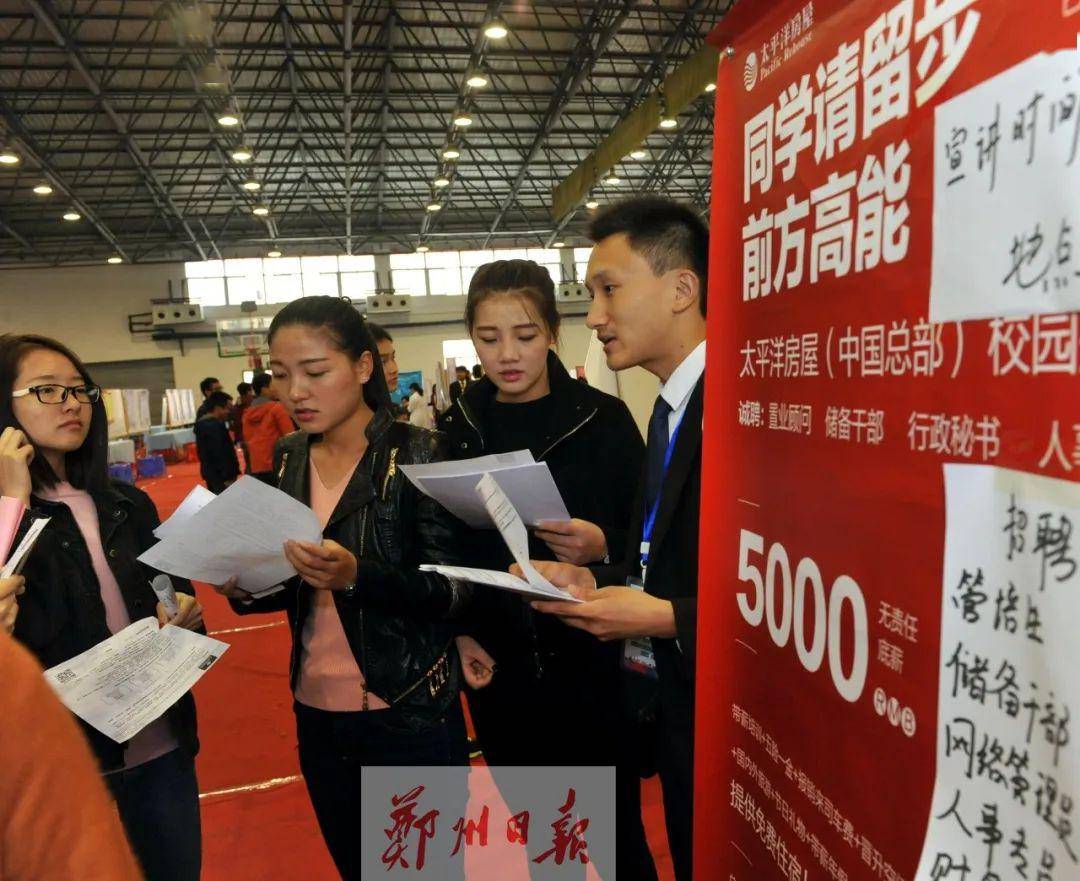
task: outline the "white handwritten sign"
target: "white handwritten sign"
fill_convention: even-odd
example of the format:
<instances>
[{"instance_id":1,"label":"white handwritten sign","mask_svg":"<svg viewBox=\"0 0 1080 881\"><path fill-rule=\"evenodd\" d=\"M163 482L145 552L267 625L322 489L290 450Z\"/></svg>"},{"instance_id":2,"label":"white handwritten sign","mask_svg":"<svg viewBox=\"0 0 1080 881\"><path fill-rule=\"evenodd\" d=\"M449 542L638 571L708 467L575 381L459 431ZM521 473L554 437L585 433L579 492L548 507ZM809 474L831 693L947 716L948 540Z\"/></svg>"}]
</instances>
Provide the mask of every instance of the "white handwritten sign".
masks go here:
<instances>
[{"instance_id":1,"label":"white handwritten sign","mask_svg":"<svg viewBox=\"0 0 1080 881\"><path fill-rule=\"evenodd\" d=\"M1080 846L1075 799L1080 793L1080 749L1071 734L1073 713L1080 707L1080 645L1076 629L1080 614L1080 566L1073 528L1080 520L1080 484L990 466L949 464L944 466L946 489L946 542L943 583L936 781L927 836L916 881L958 881L965 878L1021 878L1063 881L1080 877Z\"/></svg>"},{"instance_id":2,"label":"white handwritten sign","mask_svg":"<svg viewBox=\"0 0 1080 881\"><path fill-rule=\"evenodd\" d=\"M938 107L935 114L934 228L930 316L932 322L1064 312L1080 309L1080 51L1067 50L1038 54Z\"/></svg>"}]
</instances>

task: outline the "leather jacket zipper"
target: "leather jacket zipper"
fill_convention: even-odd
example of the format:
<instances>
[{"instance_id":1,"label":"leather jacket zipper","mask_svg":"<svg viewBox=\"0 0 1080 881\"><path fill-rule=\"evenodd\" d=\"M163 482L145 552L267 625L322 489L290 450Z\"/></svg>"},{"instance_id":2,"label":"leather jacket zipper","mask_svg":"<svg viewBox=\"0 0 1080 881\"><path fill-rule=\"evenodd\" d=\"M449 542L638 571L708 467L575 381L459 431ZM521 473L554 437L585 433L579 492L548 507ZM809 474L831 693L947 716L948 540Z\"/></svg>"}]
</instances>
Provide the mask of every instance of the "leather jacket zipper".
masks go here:
<instances>
[{"instance_id":1,"label":"leather jacket zipper","mask_svg":"<svg viewBox=\"0 0 1080 881\"><path fill-rule=\"evenodd\" d=\"M359 666L362 672L366 669L366 648L364 634L364 614L363 606L359 607L360 652ZM364 557L366 527L368 510L366 506L361 513L360 543L358 560ZM365 672L362 698L362 709L366 711L369 707L369 691L367 675Z\"/></svg>"},{"instance_id":2,"label":"leather jacket zipper","mask_svg":"<svg viewBox=\"0 0 1080 881\"><path fill-rule=\"evenodd\" d=\"M386 501L387 495L387 489L390 481L396 474L397 469L396 460L398 452L398 446L391 449L389 456L389 461L383 483L381 497L382 501Z\"/></svg>"}]
</instances>

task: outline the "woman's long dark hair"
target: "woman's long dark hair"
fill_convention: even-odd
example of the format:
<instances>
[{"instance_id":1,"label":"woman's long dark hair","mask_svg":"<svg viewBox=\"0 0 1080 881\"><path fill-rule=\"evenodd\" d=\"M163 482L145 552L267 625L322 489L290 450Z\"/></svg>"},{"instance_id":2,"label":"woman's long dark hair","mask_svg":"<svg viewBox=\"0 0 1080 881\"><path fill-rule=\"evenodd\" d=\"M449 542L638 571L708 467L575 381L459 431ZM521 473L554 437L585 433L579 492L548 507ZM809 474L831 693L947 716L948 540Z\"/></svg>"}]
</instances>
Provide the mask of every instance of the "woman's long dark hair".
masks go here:
<instances>
[{"instance_id":1,"label":"woman's long dark hair","mask_svg":"<svg viewBox=\"0 0 1080 881\"><path fill-rule=\"evenodd\" d=\"M27 434L14 415L12 394L23 358L32 351L39 349L51 350L70 360L85 384L94 384L85 364L68 347L53 339L42 336L21 334L0 334L0 432L11 426ZM103 399L91 406L91 421L87 437L78 449L66 454L65 459L67 481L76 488L91 491L100 491L108 488L108 433L106 409ZM34 490L54 487L61 480L35 445L35 455L29 468Z\"/></svg>"},{"instance_id":2,"label":"woman's long dark hair","mask_svg":"<svg viewBox=\"0 0 1080 881\"><path fill-rule=\"evenodd\" d=\"M391 400L377 347L364 319L349 301L329 296L310 296L294 300L277 313L272 322L268 334L268 341L271 345L276 332L286 326L299 325L326 330L337 348L354 361L359 360L365 351L371 354L374 369L370 379L363 387L363 396L366 404L374 411L382 407L391 407Z\"/></svg>"}]
</instances>

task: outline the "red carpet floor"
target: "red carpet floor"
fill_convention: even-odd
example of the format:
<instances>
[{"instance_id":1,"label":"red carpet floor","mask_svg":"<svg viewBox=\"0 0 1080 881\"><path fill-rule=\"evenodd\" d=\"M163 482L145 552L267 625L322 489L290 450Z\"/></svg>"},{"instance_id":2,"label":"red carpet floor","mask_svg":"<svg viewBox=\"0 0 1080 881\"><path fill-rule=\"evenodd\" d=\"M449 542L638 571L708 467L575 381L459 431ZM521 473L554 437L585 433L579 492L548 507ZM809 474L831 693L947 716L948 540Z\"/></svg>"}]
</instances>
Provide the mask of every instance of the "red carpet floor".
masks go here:
<instances>
[{"instance_id":1,"label":"red carpet floor","mask_svg":"<svg viewBox=\"0 0 1080 881\"><path fill-rule=\"evenodd\" d=\"M231 646L219 664L196 688L202 749L198 760L204 848L203 881L294 881L333 881L338 877L323 843L299 771L287 670L289 636L283 615L243 617L235 615L224 600L205 585L196 585L209 631ZM167 477L139 482L154 500L164 520L198 481L198 464L169 465ZM670 881L673 877L664 829L659 782L654 778L643 783L642 793L647 831L662 881ZM470 881L493 881L523 876L508 866L499 871L469 871Z\"/></svg>"}]
</instances>

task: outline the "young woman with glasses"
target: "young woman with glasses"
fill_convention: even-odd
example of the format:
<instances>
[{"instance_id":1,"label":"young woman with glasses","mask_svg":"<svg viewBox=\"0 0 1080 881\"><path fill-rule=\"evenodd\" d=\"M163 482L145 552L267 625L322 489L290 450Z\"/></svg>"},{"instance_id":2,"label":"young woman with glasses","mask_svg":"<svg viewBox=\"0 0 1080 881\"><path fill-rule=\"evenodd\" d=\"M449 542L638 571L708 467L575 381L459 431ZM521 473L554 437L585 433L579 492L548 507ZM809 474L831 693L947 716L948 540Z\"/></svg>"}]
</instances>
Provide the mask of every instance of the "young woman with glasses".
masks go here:
<instances>
[{"instance_id":1,"label":"young woman with glasses","mask_svg":"<svg viewBox=\"0 0 1080 881\"><path fill-rule=\"evenodd\" d=\"M47 669L86 651L137 620L156 615L159 622L202 631L202 611L190 583L176 579L180 609L170 620L149 585L156 573L136 560L153 542L159 518L152 501L141 490L109 479L107 468L107 417L100 390L75 354L59 342L38 335L0 335L0 494L20 499L29 509L22 528L38 517L51 518L23 568L24 583L13 633ZM188 693L161 718L121 745L87 725L82 726L117 805L122 822L148 881L198 881L201 861L200 819L194 757L198 747L194 699Z\"/></svg>"}]
</instances>

